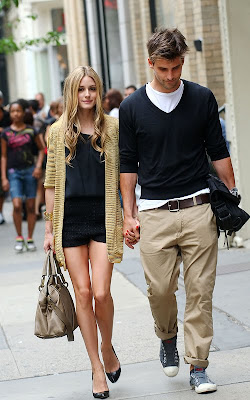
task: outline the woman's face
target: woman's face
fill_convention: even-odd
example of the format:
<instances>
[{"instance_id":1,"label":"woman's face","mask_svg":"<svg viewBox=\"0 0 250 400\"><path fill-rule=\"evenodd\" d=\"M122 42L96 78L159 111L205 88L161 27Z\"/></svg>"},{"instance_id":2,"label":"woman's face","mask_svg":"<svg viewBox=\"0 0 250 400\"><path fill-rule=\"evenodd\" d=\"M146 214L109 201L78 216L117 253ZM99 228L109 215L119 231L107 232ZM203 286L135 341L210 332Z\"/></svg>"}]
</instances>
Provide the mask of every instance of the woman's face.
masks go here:
<instances>
[{"instance_id":1,"label":"woman's face","mask_svg":"<svg viewBox=\"0 0 250 400\"><path fill-rule=\"evenodd\" d=\"M97 90L95 82L92 78L88 76L84 76L81 81L79 86L78 93L78 108L82 110L89 110L93 108L96 104L97 92Z\"/></svg>"},{"instance_id":2,"label":"woman's face","mask_svg":"<svg viewBox=\"0 0 250 400\"><path fill-rule=\"evenodd\" d=\"M11 105L10 112L10 117L13 123L19 123L24 122L24 119L25 113L23 109L20 104L15 103Z\"/></svg>"}]
</instances>

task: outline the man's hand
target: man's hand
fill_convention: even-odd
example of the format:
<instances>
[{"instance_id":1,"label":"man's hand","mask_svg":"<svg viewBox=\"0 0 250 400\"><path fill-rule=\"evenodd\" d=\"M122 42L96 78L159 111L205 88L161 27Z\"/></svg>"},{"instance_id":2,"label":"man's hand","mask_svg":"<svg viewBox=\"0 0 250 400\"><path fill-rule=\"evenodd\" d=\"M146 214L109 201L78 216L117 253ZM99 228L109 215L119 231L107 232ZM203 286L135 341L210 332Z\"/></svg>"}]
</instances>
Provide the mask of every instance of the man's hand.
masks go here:
<instances>
[{"instance_id":1,"label":"man's hand","mask_svg":"<svg viewBox=\"0 0 250 400\"><path fill-rule=\"evenodd\" d=\"M134 245L140 240L140 236L139 229L140 227L138 219L136 218L131 217L131 218L126 217L124 218L123 229L123 235L125 239L125 243L129 248L134 249Z\"/></svg>"}]
</instances>

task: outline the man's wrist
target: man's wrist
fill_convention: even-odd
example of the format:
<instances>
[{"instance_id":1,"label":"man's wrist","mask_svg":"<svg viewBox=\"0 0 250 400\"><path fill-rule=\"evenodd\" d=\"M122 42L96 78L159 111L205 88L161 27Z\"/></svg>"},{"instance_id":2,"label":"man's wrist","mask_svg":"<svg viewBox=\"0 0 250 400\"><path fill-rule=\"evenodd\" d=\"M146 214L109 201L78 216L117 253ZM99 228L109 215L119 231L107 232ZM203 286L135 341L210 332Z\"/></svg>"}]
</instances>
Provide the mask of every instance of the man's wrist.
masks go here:
<instances>
[{"instance_id":1,"label":"man's wrist","mask_svg":"<svg viewBox=\"0 0 250 400\"><path fill-rule=\"evenodd\" d=\"M238 198L240 196L238 191L237 187L233 187L233 188L229 190L231 194Z\"/></svg>"}]
</instances>

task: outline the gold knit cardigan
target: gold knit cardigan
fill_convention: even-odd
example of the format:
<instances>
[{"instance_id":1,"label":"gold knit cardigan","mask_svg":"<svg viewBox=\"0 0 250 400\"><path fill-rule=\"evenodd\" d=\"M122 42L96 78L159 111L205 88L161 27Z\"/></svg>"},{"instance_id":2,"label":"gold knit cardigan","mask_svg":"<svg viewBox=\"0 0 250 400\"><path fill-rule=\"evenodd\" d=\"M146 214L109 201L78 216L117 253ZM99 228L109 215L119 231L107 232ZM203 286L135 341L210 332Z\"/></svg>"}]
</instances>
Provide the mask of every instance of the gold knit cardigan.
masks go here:
<instances>
[{"instance_id":1,"label":"gold knit cardigan","mask_svg":"<svg viewBox=\"0 0 250 400\"><path fill-rule=\"evenodd\" d=\"M111 263L118 263L122 261L123 249L122 218L122 213L118 190L119 184L119 159L118 136L118 119L105 115L105 128L109 134L106 138L104 145L104 152L107 151L107 156L105 160L105 212L106 238L108 258ZM62 129L62 123L60 119L51 126L48 141L48 153L44 186L46 188L55 188L53 215L53 226L54 242L56 257L60 265L66 270L66 264L62 246L62 235L64 212L65 191L66 169L64 133Z\"/></svg>"}]
</instances>

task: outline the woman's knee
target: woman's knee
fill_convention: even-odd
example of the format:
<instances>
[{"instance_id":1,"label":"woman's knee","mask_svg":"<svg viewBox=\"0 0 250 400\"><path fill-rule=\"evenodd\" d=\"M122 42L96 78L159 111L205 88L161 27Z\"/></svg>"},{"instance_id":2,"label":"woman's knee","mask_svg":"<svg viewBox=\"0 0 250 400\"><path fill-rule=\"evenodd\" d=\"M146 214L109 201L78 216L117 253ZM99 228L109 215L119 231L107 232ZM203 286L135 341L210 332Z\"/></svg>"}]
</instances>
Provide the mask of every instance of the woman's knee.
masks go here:
<instances>
[{"instance_id":1,"label":"woman's knee","mask_svg":"<svg viewBox=\"0 0 250 400\"><path fill-rule=\"evenodd\" d=\"M94 293L94 298L96 303L103 304L107 303L107 301L109 301L111 297L111 294L109 290L100 290L95 292Z\"/></svg>"},{"instance_id":2,"label":"woman's knee","mask_svg":"<svg viewBox=\"0 0 250 400\"><path fill-rule=\"evenodd\" d=\"M35 198L34 201L30 202L26 202L26 207L27 213L31 214L35 213Z\"/></svg>"},{"instance_id":3,"label":"woman's knee","mask_svg":"<svg viewBox=\"0 0 250 400\"><path fill-rule=\"evenodd\" d=\"M13 203L13 212L17 214L20 213L18 214L22 213L22 204L17 203Z\"/></svg>"},{"instance_id":4,"label":"woman's knee","mask_svg":"<svg viewBox=\"0 0 250 400\"><path fill-rule=\"evenodd\" d=\"M83 287L76 290L76 301L79 307L80 304L80 307L85 308L89 307L92 303L92 293L91 288L87 287Z\"/></svg>"}]
</instances>

